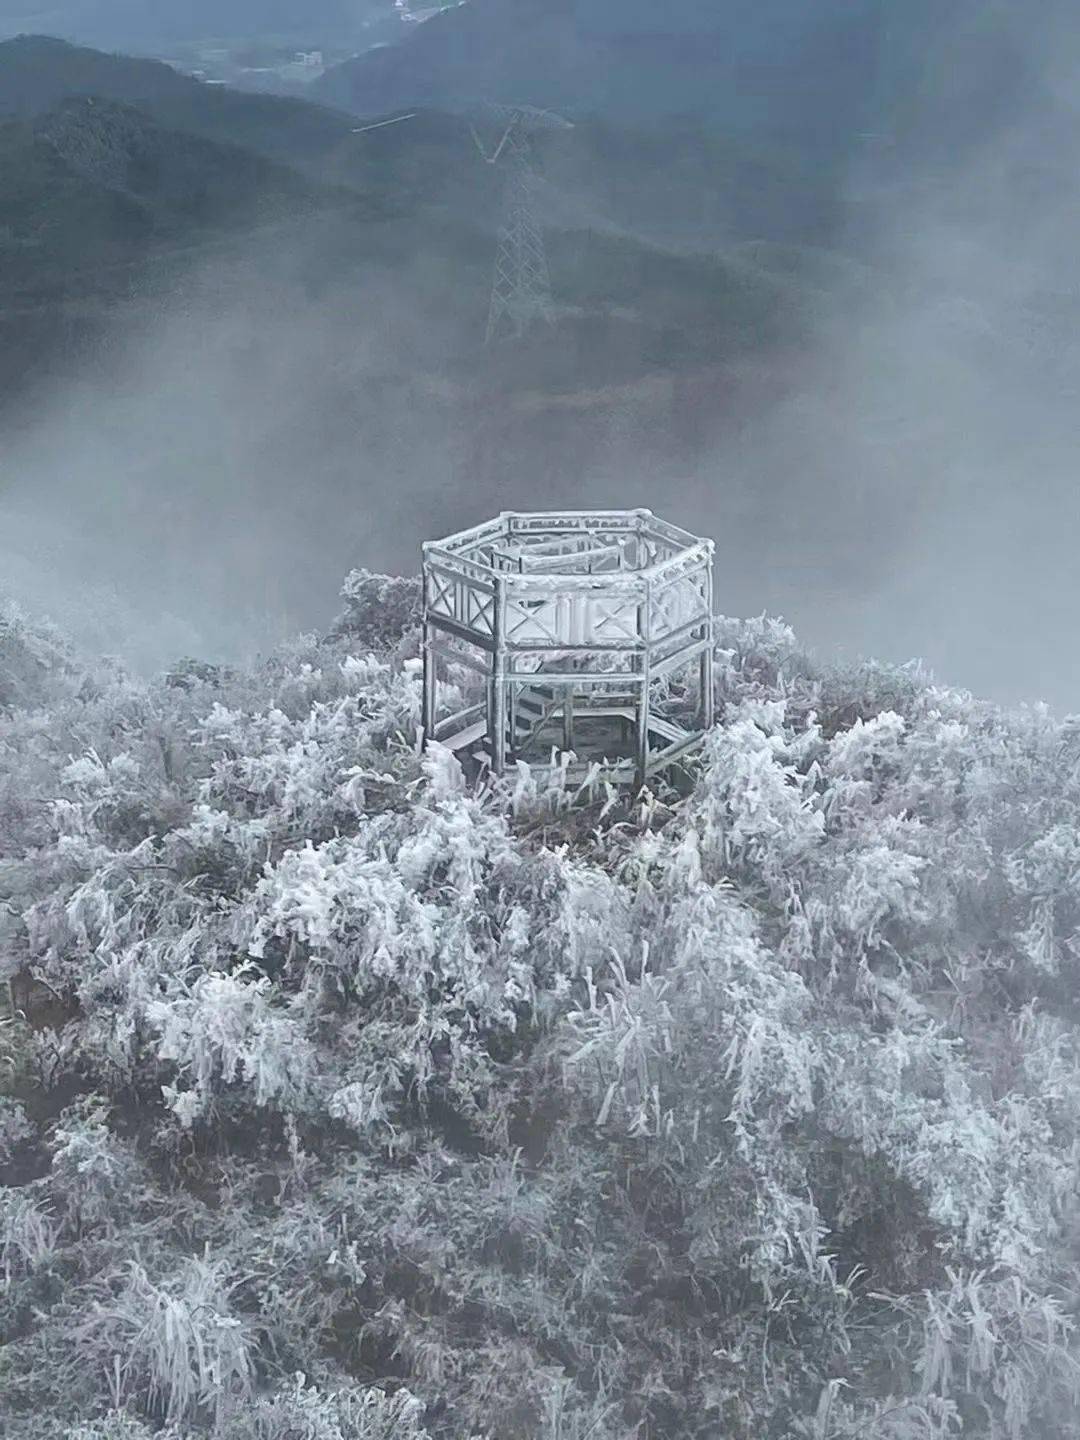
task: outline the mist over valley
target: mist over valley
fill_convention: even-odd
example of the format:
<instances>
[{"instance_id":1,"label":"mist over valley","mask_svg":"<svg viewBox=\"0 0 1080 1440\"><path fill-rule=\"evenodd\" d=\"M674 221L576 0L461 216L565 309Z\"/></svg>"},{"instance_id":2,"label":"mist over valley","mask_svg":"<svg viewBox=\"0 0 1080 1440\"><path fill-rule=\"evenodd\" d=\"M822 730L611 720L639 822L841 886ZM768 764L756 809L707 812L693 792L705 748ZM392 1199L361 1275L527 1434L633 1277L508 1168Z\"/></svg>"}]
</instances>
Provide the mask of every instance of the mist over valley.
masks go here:
<instances>
[{"instance_id":1,"label":"mist over valley","mask_svg":"<svg viewBox=\"0 0 1080 1440\"><path fill-rule=\"evenodd\" d=\"M725 19L686 6L658 32L643 13L473 4L411 29L402 43L330 74L315 89L331 106L212 87L160 65L27 37L0 46L5 208L2 337L7 453L3 494L8 582L67 615L87 615L84 589L123 618L115 647L163 662L185 626L193 647L223 654L324 619L350 562L411 571L422 539L498 508L619 503L661 505L717 540L719 600L731 613L780 612L815 646L929 661L942 676L999 697L1075 702L1075 673L1061 662L1072 598L1073 258L1066 238L1075 207L1067 50L1012 16L938 19L932 57L910 29L864 7ZM575 126L538 139L538 184L558 322L495 355L482 344L503 176L479 158L464 111L467 91L561 106ZM113 138L79 148L78 132L106 116ZM788 109L764 106L763 60ZM648 85L617 78L651 56ZM154 640L154 616L174 617Z\"/></svg>"}]
</instances>

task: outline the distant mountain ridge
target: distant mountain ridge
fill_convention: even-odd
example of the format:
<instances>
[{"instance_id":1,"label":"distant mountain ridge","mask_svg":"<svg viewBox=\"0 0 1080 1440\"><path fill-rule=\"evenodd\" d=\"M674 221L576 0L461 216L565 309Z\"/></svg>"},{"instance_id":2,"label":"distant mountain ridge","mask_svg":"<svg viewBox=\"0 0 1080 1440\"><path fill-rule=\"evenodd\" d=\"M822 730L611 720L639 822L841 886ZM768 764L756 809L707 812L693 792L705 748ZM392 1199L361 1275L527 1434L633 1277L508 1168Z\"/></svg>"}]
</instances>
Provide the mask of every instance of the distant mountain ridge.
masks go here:
<instances>
[{"instance_id":1,"label":"distant mountain ridge","mask_svg":"<svg viewBox=\"0 0 1080 1440\"><path fill-rule=\"evenodd\" d=\"M165 247L187 246L241 232L271 220L310 216L342 202L342 197L311 182L295 169L229 144L165 128L138 109L100 98L69 98L32 120L0 124L0 212L3 216L0 306L62 305L83 294L102 302L126 292L127 279Z\"/></svg>"},{"instance_id":2,"label":"distant mountain ridge","mask_svg":"<svg viewBox=\"0 0 1080 1440\"><path fill-rule=\"evenodd\" d=\"M453 213L469 224L493 225L500 177L479 162L462 117L426 107L407 124L355 136L355 120L345 112L311 102L208 86L161 63L100 52L43 37L24 37L0 44L0 116L34 119L68 99L95 96L142 110L161 126L248 149L273 160L299 166L314 180L381 196L397 206L435 208ZM549 181L550 223L554 228L615 228L655 240L709 248L728 238L826 244L835 221L835 187L827 170L806 167L779 148L710 134L691 122L651 134L591 119L546 142L541 162ZM445 14L417 28L417 35L447 22Z\"/></svg>"},{"instance_id":3,"label":"distant mountain ridge","mask_svg":"<svg viewBox=\"0 0 1080 1440\"><path fill-rule=\"evenodd\" d=\"M165 42L216 36L240 37L274 33L310 36L315 40L324 35L345 39L359 33L365 20L394 14L393 0L305 0L301 6L294 0L183 0L183 4L161 5L142 0L0 0L0 34L33 30L75 38L85 43L133 48L152 41Z\"/></svg>"},{"instance_id":4,"label":"distant mountain ridge","mask_svg":"<svg viewBox=\"0 0 1080 1440\"><path fill-rule=\"evenodd\" d=\"M146 200L159 207L166 204L204 222L237 212L248 215L269 203L315 204L324 197L292 167L285 166L234 145L165 129L140 110L108 99L68 97L33 123L34 138L50 149L76 174L92 183Z\"/></svg>"},{"instance_id":5,"label":"distant mountain ridge","mask_svg":"<svg viewBox=\"0 0 1080 1440\"><path fill-rule=\"evenodd\" d=\"M300 162L319 156L350 133L354 123L348 116L318 104L278 96L249 94L205 84L158 61L107 53L36 34L0 42L0 118L33 119L68 98L96 95L140 108L166 126L241 145L282 161Z\"/></svg>"},{"instance_id":6,"label":"distant mountain ridge","mask_svg":"<svg viewBox=\"0 0 1080 1440\"><path fill-rule=\"evenodd\" d=\"M360 56L328 71L312 89L319 98L365 115L418 104L441 105L456 96L523 102L641 128L690 119L732 136L783 144L810 158L842 159L869 132L910 147L918 159L988 142L1000 128L1054 100L1052 72L1060 50L1076 55L1074 14L1063 0L954 0L945 7L935 0L815 0L602 0L469 0L419 26L397 45ZM1071 84L1066 65L1056 83L1063 93Z\"/></svg>"},{"instance_id":7,"label":"distant mountain ridge","mask_svg":"<svg viewBox=\"0 0 1080 1440\"><path fill-rule=\"evenodd\" d=\"M317 162L352 128L348 118L313 105L205 87L161 64L87 50L41 36L0 43L0 383L9 397L57 367L79 367L135 302L169 293L182 269L224 247L236 253L251 245L255 232L282 224L307 229L332 213L362 232L385 212L355 188L344 189L318 174Z\"/></svg>"},{"instance_id":8,"label":"distant mountain ridge","mask_svg":"<svg viewBox=\"0 0 1080 1440\"><path fill-rule=\"evenodd\" d=\"M424 315L424 341L413 368L437 370L444 347L453 347L462 374L490 369L493 384L587 390L729 361L732 356L797 338L819 285L800 260L804 244L827 245L834 212L829 175L689 126L644 135L591 119L555 136L540 156L553 282L561 324L515 358L481 354L503 175L481 161L462 116L426 108L406 123L356 135L353 117L322 105L207 86L162 64L96 52L38 36L0 44L0 379L24 374L31 326L39 335L42 367L75 353L67 338L72 324L102 336L135 297L163 297L205 257L217 275L222 246L238 272L267 264L295 265L287 282L321 294L336 286L355 295L376 276L392 316ZM792 262L778 271L738 245L765 239L791 247Z\"/></svg>"},{"instance_id":9,"label":"distant mountain ridge","mask_svg":"<svg viewBox=\"0 0 1080 1440\"><path fill-rule=\"evenodd\" d=\"M393 47L376 51L329 71L314 87L321 98L367 114L415 103L438 104L458 94L552 106L576 115L598 114L621 123L640 124L696 115L735 133L755 133L819 146L833 143L837 131L858 128L872 87L884 15L881 0L828 0L812 9L793 0L760 0L756 6L703 4L701 0L669 0L661 7L617 4L612 0L472 0L434 17Z\"/></svg>"}]
</instances>

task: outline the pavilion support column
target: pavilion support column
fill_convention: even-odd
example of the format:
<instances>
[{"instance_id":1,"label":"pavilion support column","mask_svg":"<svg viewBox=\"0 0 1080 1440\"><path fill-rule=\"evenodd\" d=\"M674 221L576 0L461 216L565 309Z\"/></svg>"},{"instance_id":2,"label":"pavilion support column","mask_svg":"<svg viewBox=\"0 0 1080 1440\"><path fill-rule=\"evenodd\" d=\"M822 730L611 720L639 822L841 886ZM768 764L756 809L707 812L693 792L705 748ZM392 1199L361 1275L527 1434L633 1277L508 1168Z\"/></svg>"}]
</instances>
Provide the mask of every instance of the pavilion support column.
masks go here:
<instances>
[{"instance_id":1,"label":"pavilion support column","mask_svg":"<svg viewBox=\"0 0 1080 1440\"><path fill-rule=\"evenodd\" d=\"M700 661L700 725L702 730L708 732L713 728L715 721L715 642L713 609L714 601L713 586L712 549L710 544L708 565L705 574L704 596L706 608L705 636L706 646L702 653Z\"/></svg>"},{"instance_id":2,"label":"pavilion support column","mask_svg":"<svg viewBox=\"0 0 1080 1440\"><path fill-rule=\"evenodd\" d=\"M699 719L700 730L708 732L714 728L715 720L714 677L714 661L711 627L707 645L700 656L700 679L701 699Z\"/></svg>"},{"instance_id":3,"label":"pavilion support column","mask_svg":"<svg viewBox=\"0 0 1080 1440\"><path fill-rule=\"evenodd\" d=\"M563 709L563 751L568 752L574 751L574 693L572 688L568 686L565 690L565 695Z\"/></svg>"},{"instance_id":4,"label":"pavilion support column","mask_svg":"<svg viewBox=\"0 0 1080 1440\"><path fill-rule=\"evenodd\" d=\"M434 651L435 630L431 622L425 619L422 655L423 661L423 698L422 713L423 743L425 747L431 743L434 737L437 708L437 656Z\"/></svg>"},{"instance_id":5,"label":"pavilion support column","mask_svg":"<svg viewBox=\"0 0 1080 1440\"><path fill-rule=\"evenodd\" d=\"M491 700L489 708L489 725L491 742L492 770L497 776L505 772L507 753L508 707L507 655L505 638L506 630L506 595L504 579L499 575L495 577L493 670Z\"/></svg>"},{"instance_id":6,"label":"pavilion support column","mask_svg":"<svg viewBox=\"0 0 1080 1440\"><path fill-rule=\"evenodd\" d=\"M639 653L640 661L640 692L637 721L635 780L635 789L639 791L645 786L648 777L651 663L651 588L646 581L644 599L638 608L638 637L642 647Z\"/></svg>"}]
</instances>

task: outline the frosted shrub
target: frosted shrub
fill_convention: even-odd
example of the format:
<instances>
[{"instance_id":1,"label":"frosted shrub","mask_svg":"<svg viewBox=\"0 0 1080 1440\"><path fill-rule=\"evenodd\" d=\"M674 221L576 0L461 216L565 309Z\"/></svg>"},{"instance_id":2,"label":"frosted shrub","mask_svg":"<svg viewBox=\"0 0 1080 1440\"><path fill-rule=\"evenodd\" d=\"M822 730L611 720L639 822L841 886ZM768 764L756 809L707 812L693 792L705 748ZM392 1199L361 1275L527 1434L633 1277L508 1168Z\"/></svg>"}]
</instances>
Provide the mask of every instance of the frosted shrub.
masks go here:
<instances>
[{"instance_id":1,"label":"frosted shrub","mask_svg":"<svg viewBox=\"0 0 1080 1440\"><path fill-rule=\"evenodd\" d=\"M286 1436L301 1440L430 1440L422 1424L423 1405L406 1390L398 1390L392 1397L379 1389L348 1389L326 1394L307 1384L302 1374L276 1396L259 1399L245 1414L233 1418L222 1430L222 1440L280 1440Z\"/></svg>"},{"instance_id":2,"label":"frosted shrub","mask_svg":"<svg viewBox=\"0 0 1080 1440\"><path fill-rule=\"evenodd\" d=\"M812 672L807 660L800 650L793 630L781 620L763 615L752 619L717 617L715 624L718 665L717 684L722 699L736 699L752 695L772 698L785 679L803 678Z\"/></svg>"},{"instance_id":3,"label":"frosted shrub","mask_svg":"<svg viewBox=\"0 0 1080 1440\"><path fill-rule=\"evenodd\" d=\"M78 1104L65 1111L53 1129L52 1138L53 1160L49 1189L59 1198L70 1225L80 1231L85 1227L110 1223L121 1205L131 1206L145 1180L138 1160L111 1132L107 1124L107 1108L90 1102Z\"/></svg>"},{"instance_id":4,"label":"frosted shrub","mask_svg":"<svg viewBox=\"0 0 1080 1440\"><path fill-rule=\"evenodd\" d=\"M286 1099L295 1107L304 1108L312 1080L313 1060L301 1028L287 1011L274 1007L269 980L239 974L231 976L211 975L200 977L190 994L148 1004L148 1022L159 1029L158 1058L175 1066L184 1087L164 1086L165 1099L184 1126L208 1115L216 1097L239 1082L247 1088L252 1104L261 1107Z\"/></svg>"},{"instance_id":5,"label":"frosted shrub","mask_svg":"<svg viewBox=\"0 0 1080 1440\"><path fill-rule=\"evenodd\" d=\"M64 1431L62 1440L179 1440L178 1432L170 1428L166 1431L151 1426L125 1410L113 1410L95 1422L76 1425Z\"/></svg>"},{"instance_id":6,"label":"frosted shrub","mask_svg":"<svg viewBox=\"0 0 1080 1440\"><path fill-rule=\"evenodd\" d=\"M780 883L782 869L813 852L824 836L825 818L815 797L812 776L803 775L800 752L815 742L814 732L794 738L784 730L785 706L779 702L744 702L707 741L707 779L696 805L703 854L714 860L718 876L738 867L760 874L771 886Z\"/></svg>"},{"instance_id":7,"label":"frosted shrub","mask_svg":"<svg viewBox=\"0 0 1080 1440\"><path fill-rule=\"evenodd\" d=\"M145 1407L147 1413L171 1423L195 1417L200 1412L211 1415L217 1430L234 1405L250 1396L253 1382L250 1338L242 1322L231 1313L221 1277L211 1264L192 1260L169 1284L156 1284L137 1261L130 1264L125 1281L116 1293L95 1302L75 1324L73 1335L83 1362L102 1368L110 1377L119 1406L130 1400Z\"/></svg>"},{"instance_id":8,"label":"frosted shrub","mask_svg":"<svg viewBox=\"0 0 1080 1440\"><path fill-rule=\"evenodd\" d=\"M1074 964L1080 956L1080 837L1072 826L1057 825L1023 848L1013 852L1006 860L1006 874L1013 892L1027 908L1027 926L1020 932L1019 942L1025 956L1035 968L1049 974L1057 974L1064 958Z\"/></svg>"},{"instance_id":9,"label":"frosted shrub","mask_svg":"<svg viewBox=\"0 0 1080 1440\"><path fill-rule=\"evenodd\" d=\"M38 1192L0 1187L0 1256L6 1285L11 1285L16 1277L33 1271L49 1262L56 1251L59 1229L57 1222L44 1206Z\"/></svg>"},{"instance_id":10,"label":"frosted shrub","mask_svg":"<svg viewBox=\"0 0 1080 1440\"><path fill-rule=\"evenodd\" d=\"M480 789L441 746L420 753L415 582L353 575L335 639L300 638L249 671L183 668L149 685L104 670L76 689L61 665L46 715L19 701L0 721L0 971L13 999L0 1110L0 1332L6 1365L0 1412L4 1440L198 1440L714 1440L944 1440L963 1434L1062 1440L1076 1432L1072 1282L1080 1230L1080 1040L1074 986L1080 929L1080 730L1035 708L1009 715L894 666L819 670L778 621L721 622L718 720L684 805L618 808L598 785L582 794L526 771Z\"/></svg>"},{"instance_id":11,"label":"frosted shrub","mask_svg":"<svg viewBox=\"0 0 1080 1440\"><path fill-rule=\"evenodd\" d=\"M1015 1277L993 1279L984 1272L949 1270L943 1291L902 1306L921 1327L921 1350L917 1364L923 1397L942 1397L952 1392L964 1396L964 1408L989 1426L989 1434L1019 1440L1050 1415L1072 1412L1080 1401L1080 1364L1070 1343L1074 1325L1055 1299L1032 1292Z\"/></svg>"},{"instance_id":12,"label":"frosted shrub","mask_svg":"<svg viewBox=\"0 0 1080 1440\"><path fill-rule=\"evenodd\" d=\"M8 1097L0 1095L0 1165L8 1163L19 1146L32 1137L35 1133L35 1128L27 1117L24 1106Z\"/></svg>"},{"instance_id":13,"label":"frosted shrub","mask_svg":"<svg viewBox=\"0 0 1080 1440\"><path fill-rule=\"evenodd\" d=\"M53 702L74 690L84 677L71 647L59 631L49 624L31 620L16 604L0 597L0 714L6 709L36 706Z\"/></svg>"},{"instance_id":14,"label":"frosted shrub","mask_svg":"<svg viewBox=\"0 0 1080 1440\"><path fill-rule=\"evenodd\" d=\"M379 575L362 568L351 571L344 581L341 593L345 607L332 626L332 635L347 639L360 648L396 644L402 635L412 627L419 625L421 617L421 586L418 578Z\"/></svg>"}]
</instances>

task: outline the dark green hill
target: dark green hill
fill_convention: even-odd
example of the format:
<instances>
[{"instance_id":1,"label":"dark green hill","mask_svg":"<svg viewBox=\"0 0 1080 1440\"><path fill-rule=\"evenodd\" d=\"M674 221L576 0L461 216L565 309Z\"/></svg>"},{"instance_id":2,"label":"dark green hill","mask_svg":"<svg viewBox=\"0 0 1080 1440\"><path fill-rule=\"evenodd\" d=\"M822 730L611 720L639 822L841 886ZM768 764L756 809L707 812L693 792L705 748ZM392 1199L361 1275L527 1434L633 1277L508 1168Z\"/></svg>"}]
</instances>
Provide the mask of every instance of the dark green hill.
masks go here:
<instances>
[{"instance_id":1,"label":"dark green hill","mask_svg":"<svg viewBox=\"0 0 1080 1440\"><path fill-rule=\"evenodd\" d=\"M32 122L21 120L0 125L0 194L2 198L4 267L0 293L46 292L105 281L101 270L145 257L158 246L234 233L272 220L308 215L330 206L358 205L358 197L318 187L293 169L240 148L166 129L135 108L93 98L65 101Z\"/></svg>"},{"instance_id":2,"label":"dark green hill","mask_svg":"<svg viewBox=\"0 0 1080 1440\"><path fill-rule=\"evenodd\" d=\"M316 161L351 132L354 122L347 116L316 104L277 96L250 94L205 84L156 61L109 54L41 36L23 36L0 44L0 117L31 119L48 111L64 99L92 95L139 107L166 127L244 146L280 160L298 163Z\"/></svg>"},{"instance_id":3,"label":"dark green hill","mask_svg":"<svg viewBox=\"0 0 1080 1440\"><path fill-rule=\"evenodd\" d=\"M10 116L31 117L52 108L59 100L72 95L97 94L134 104L186 96L199 87L197 82L158 62L108 54L44 36L22 36L0 43L0 112Z\"/></svg>"},{"instance_id":4,"label":"dark green hill","mask_svg":"<svg viewBox=\"0 0 1080 1440\"><path fill-rule=\"evenodd\" d=\"M0 127L0 184L5 222L0 238L3 257L4 288L9 298L25 290L41 291L72 285L79 274L92 273L135 254L145 247L154 226L151 210L134 197L103 186L75 173L52 148L39 140L30 124L10 123Z\"/></svg>"},{"instance_id":5,"label":"dark green hill","mask_svg":"<svg viewBox=\"0 0 1080 1440\"><path fill-rule=\"evenodd\" d=\"M356 193L318 184L297 170L237 146L166 128L141 110L104 99L68 99L40 116L0 123L0 379L6 400L14 406L27 385L96 365L99 348L124 325L130 307L167 299L184 273L220 255L242 255L259 235L272 236L279 227L301 234L328 222L377 231L378 208Z\"/></svg>"},{"instance_id":6,"label":"dark green hill","mask_svg":"<svg viewBox=\"0 0 1080 1440\"><path fill-rule=\"evenodd\" d=\"M32 28L79 39L85 43L138 50L150 45L204 40L214 36L248 36L272 34L292 38L308 46L333 43L349 45L362 41L373 22L398 20L392 0L307 0L300 6L293 0L184 0L184 4L164 5L141 0L0 0L0 31Z\"/></svg>"}]
</instances>

